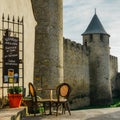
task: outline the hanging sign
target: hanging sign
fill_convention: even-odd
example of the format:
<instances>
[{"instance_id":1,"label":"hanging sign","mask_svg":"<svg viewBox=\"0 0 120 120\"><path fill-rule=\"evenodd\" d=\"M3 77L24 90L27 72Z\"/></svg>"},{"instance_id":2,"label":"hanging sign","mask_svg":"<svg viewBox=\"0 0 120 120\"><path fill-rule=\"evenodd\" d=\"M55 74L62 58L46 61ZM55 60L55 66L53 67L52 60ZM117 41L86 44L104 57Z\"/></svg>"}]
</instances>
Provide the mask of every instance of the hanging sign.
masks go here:
<instances>
[{"instance_id":1,"label":"hanging sign","mask_svg":"<svg viewBox=\"0 0 120 120\"><path fill-rule=\"evenodd\" d=\"M18 83L19 81L19 39L17 37L3 36L3 83Z\"/></svg>"}]
</instances>

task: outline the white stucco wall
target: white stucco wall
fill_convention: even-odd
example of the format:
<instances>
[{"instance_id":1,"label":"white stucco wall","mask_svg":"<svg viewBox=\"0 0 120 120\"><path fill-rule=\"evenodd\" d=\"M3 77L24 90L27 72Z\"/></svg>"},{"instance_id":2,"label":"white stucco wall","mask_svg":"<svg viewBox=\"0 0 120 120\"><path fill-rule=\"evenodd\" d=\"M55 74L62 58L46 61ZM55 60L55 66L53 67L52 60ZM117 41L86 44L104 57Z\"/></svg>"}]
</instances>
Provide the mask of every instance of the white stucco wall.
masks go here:
<instances>
[{"instance_id":1,"label":"white stucco wall","mask_svg":"<svg viewBox=\"0 0 120 120\"><path fill-rule=\"evenodd\" d=\"M0 30L2 25L2 24L1 20L2 22L2 14L4 13L5 18L7 19L8 13L11 19L12 19L14 14L15 20L17 20L18 16L19 16L21 20L23 16L24 18L24 84L26 89L28 90L28 82L33 81L33 76L34 60L34 47L35 35L34 31L35 33L35 28L36 22L34 18L32 9L31 0L0 0ZM1 80L2 73L0 69L0 86L1 88L2 78ZM0 34L0 42L2 38L1 36L1 32ZM1 58L1 51L0 53L0 60Z\"/></svg>"}]
</instances>

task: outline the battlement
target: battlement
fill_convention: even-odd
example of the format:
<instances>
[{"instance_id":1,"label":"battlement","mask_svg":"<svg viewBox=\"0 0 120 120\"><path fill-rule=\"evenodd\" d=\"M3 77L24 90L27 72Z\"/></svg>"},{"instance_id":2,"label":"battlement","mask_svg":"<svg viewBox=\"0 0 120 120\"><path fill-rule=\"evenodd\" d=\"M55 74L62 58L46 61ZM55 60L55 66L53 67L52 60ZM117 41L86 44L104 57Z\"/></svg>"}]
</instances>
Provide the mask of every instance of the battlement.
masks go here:
<instances>
[{"instance_id":1,"label":"battlement","mask_svg":"<svg viewBox=\"0 0 120 120\"><path fill-rule=\"evenodd\" d=\"M83 45L81 45L81 44L71 40L67 38L63 38L64 44L64 46L69 47L80 50L83 50Z\"/></svg>"},{"instance_id":2,"label":"battlement","mask_svg":"<svg viewBox=\"0 0 120 120\"><path fill-rule=\"evenodd\" d=\"M118 59L116 56L110 55L110 60L111 60L116 63Z\"/></svg>"},{"instance_id":3,"label":"battlement","mask_svg":"<svg viewBox=\"0 0 120 120\"><path fill-rule=\"evenodd\" d=\"M110 55L110 64L112 71L114 68L114 71L118 71L118 58L116 56Z\"/></svg>"}]
</instances>

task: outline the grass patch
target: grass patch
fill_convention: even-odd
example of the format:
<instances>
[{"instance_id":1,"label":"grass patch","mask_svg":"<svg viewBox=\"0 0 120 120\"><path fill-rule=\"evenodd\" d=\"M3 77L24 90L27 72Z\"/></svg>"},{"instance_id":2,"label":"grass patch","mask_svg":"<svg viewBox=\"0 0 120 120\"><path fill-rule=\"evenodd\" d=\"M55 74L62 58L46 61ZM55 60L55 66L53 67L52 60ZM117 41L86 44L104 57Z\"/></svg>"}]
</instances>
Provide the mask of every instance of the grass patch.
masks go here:
<instances>
[{"instance_id":1,"label":"grass patch","mask_svg":"<svg viewBox=\"0 0 120 120\"><path fill-rule=\"evenodd\" d=\"M114 98L111 104L112 105L107 105L101 106L97 105L99 106L95 105L97 106L88 106L77 109L77 110L86 109L93 109L106 108L111 108L120 107L120 98Z\"/></svg>"},{"instance_id":2,"label":"grass patch","mask_svg":"<svg viewBox=\"0 0 120 120\"><path fill-rule=\"evenodd\" d=\"M120 107L120 98L114 98L112 104L111 103L110 107Z\"/></svg>"}]
</instances>

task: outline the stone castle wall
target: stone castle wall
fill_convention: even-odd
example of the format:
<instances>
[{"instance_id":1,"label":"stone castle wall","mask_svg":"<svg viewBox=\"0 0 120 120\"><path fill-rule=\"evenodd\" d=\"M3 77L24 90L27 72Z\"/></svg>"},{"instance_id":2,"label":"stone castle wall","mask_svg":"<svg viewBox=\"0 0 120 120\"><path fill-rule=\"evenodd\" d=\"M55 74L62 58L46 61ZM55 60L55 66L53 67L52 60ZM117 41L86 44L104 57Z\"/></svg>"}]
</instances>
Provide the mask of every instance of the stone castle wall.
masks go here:
<instances>
[{"instance_id":1,"label":"stone castle wall","mask_svg":"<svg viewBox=\"0 0 120 120\"><path fill-rule=\"evenodd\" d=\"M54 88L61 82L63 82L63 36L63 23L62 12L63 8L62 4L62 0L52 0L52 3L51 0L32 0L32 4L33 10L35 16L36 22L37 20L37 25L35 29L35 54L34 79L34 83L37 89L41 87L47 89ZM48 91L46 94L47 95L48 95ZM45 93L44 93L43 98L45 94Z\"/></svg>"},{"instance_id":2,"label":"stone castle wall","mask_svg":"<svg viewBox=\"0 0 120 120\"><path fill-rule=\"evenodd\" d=\"M82 45L68 39L64 39L64 81L70 84L72 88L72 92L70 98L70 105L72 109L78 108L84 106L89 105L89 62L85 46Z\"/></svg>"},{"instance_id":3,"label":"stone castle wall","mask_svg":"<svg viewBox=\"0 0 120 120\"><path fill-rule=\"evenodd\" d=\"M111 86L113 93L119 88L117 88L117 84L116 81L117 83L116 79L118 72L118 61L117 57L110 55L110 74Z\"/></svg>"},{"instance_id":4,"label":"stone castle wall","mask_svg":"<svg viewBox=\"0 0 120 120\"><path fill-rule=\"evenodd\" d=\"M89 49L89 57L90 77L90 90L91 104L96 105L94 104L98 105L107 104L109 101L109 105L110 104L112 97L111 90L110 75L109 64L110 66L109 57L110 53L109 48L109 36L105 35L104 34L102 39L100 38L100 34L93 34L91 39L89 35L84 35L83 37L84 43L87 42L87 45Z\"/></svg>"}]
</instances>

